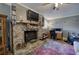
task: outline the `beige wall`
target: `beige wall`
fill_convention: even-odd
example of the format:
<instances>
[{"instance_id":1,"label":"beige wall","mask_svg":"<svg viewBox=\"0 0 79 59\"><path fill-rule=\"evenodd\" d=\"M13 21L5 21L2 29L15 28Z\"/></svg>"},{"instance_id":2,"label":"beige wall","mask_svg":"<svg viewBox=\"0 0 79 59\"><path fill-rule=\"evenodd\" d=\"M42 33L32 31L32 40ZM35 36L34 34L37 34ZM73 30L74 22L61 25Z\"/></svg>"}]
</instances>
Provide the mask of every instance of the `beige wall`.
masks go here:
<instances>
[{"instance_id":1,"label":"beige wall","mask_svg":"<svg viewBox=\"0 0 79 59\"><path fill-rule=\"evenodd\" d=\"M16 5L16 12L17 20L29 21L27 19L27 11L28 9L24 7L17 4ZM42 15L39 15L39 21L43 20L42 19Z\"/></svg>"},{"instance_id":2,"label":"beige wall","mask_svg":"<svg viewBox=\"0 0 79 59\"><path fill-rule=\"evenodd\" d=\"M17 20L21 20L22 19L24 21L28 20L27 19L26 11L29 10L17 4L16 5L16 10Z\"/></svg>"}]
</instances>

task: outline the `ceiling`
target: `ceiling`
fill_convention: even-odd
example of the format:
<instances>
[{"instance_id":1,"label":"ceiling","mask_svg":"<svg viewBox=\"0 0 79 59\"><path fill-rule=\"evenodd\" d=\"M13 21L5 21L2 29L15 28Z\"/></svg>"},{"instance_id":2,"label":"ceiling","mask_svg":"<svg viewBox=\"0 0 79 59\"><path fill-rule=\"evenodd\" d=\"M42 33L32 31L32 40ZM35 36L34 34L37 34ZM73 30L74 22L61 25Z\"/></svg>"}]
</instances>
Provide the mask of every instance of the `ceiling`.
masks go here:
<instances>
[{"instance_id":1,"label":"ceiling","mask_svg":"<svg viewBox=\"0 0 79 59\"><path fill-rule=\"evenodd\" d=\"M47 5L42 5L45 3L23 3L19 4L27 8L32 9L32 10L41 14L48 20L50 20L58 18L66 17L75 15L79 15L79 3L64 3L61 5L59 5L59 9L57 10L53 10L53 3L51 3Z\"/></svg>"}]
</instances>

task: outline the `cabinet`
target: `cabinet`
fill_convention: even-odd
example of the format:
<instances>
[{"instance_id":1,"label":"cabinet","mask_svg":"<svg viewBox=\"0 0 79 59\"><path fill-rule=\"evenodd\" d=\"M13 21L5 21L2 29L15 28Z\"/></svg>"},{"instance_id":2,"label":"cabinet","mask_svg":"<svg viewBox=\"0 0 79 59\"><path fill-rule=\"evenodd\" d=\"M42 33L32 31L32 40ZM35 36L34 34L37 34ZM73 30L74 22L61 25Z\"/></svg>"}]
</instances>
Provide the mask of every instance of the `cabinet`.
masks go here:
<instances>
[{"instance_id":1,"label":"cabinet","mask_svg":"<svg viewBox=\"0 0 79 59\"><path fill-rule=\"evenodd\" d=\"M0 14L0 55L1 55L5 54L6 50L6 20L7 16L3 15Z\"/></svg>"},{"instance_id":2,"label":"cabinet","mask_svg":"<svg viewBox=\"0 0 79 59\"><path fill-rule=\"evenodd\" d=\"M62 31L58 31L60 32L56 32L56 39L62 40L62 38L63 40Z\"/></svg>"}]
</instances>

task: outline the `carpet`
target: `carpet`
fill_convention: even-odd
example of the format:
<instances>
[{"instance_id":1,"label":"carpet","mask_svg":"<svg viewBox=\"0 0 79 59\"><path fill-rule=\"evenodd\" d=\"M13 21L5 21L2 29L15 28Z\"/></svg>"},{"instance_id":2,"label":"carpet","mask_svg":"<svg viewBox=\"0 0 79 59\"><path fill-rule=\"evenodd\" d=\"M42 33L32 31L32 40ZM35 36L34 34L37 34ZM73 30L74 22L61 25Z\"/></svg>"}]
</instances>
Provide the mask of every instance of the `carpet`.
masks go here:
<instances>
[{"instance_id":1,"label":"carpet","mask_svg":"<svg viewBox=\"0 0 79 59\"><path fill-rule=\"evenodd\" d=\"M42 46L37 48L33 51L33 55L75 55L75 52L73 46L63 42L63 44L61 41L49 40L50 41L46 41L48 42L46 43Z\"/></svg>"}]
</instances>

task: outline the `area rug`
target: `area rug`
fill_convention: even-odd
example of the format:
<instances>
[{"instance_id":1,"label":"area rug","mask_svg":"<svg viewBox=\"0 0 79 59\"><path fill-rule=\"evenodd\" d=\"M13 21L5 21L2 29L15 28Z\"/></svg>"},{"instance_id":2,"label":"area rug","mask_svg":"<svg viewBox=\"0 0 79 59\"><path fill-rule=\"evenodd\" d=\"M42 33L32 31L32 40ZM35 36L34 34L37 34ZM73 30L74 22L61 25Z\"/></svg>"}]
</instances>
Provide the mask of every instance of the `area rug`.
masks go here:
<instances>
[{"instance_id":1,"label":"area rug","mask_svg":"<svg viewBox=\"0 0 79 59\"><path fill-rule=\"evenodd\" d=\"M75 55L75 52L73 46L66 43L61 43L60 41L48 40L50 41L46 41L48 42L46 43L42 46L37 48L33 51L33 55Z\"/></svg>"}]
</instances>

